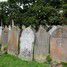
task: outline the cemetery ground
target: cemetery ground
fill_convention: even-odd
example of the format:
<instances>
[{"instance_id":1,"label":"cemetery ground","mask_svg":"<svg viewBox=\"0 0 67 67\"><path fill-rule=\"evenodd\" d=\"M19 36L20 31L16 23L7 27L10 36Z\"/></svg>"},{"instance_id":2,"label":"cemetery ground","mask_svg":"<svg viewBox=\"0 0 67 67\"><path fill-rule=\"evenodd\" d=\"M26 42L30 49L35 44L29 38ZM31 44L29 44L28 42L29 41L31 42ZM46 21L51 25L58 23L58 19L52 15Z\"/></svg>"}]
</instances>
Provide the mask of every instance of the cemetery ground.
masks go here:
<instances>
[{"instance_id":1,"label":"cemetery ground","mask_svg":"<svg viewBox=\"0 0 67 67\"><path fill-rule=\"evenodd\" d=\"M23 61L20 59L14 56L8 55L9 54L5 54L1 56L0 57L0 67L50 67L50 65L46 63L38 63L34 61L28 61L30 62L24 61Z\"/></svg>"},{"instance_id":2,"label":"cemetery ground","mask_svg":"<svg viewBox=\"0 0 67 67\"><path fill-rule=\"evenodd\" d=\"M28 61L23 61L20 59L14 56L7 54L3 54L5 55L0 56L0 67L49 67L51 66L47 63L38 63L34 61L30 61L26 62ZM62 63L63 67L67 67L67 63Z\"/></svg>"}]
</instances>

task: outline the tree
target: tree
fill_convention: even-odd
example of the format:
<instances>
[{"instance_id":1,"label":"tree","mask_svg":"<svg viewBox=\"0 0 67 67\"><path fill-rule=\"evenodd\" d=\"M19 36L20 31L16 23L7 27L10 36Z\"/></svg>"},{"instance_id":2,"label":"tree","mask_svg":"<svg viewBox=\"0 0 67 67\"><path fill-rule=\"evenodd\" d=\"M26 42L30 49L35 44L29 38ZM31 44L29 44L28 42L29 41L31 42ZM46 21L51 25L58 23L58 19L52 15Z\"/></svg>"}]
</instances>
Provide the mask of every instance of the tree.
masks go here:
<instances>
[{"instance_id":1,"label":"tree","mask_svg":"<svg viewBox=\"0 0 67 67\"><path fill-rule=\"evenodd\" d=\"M25 7L26 4L28 3L28 4L34 1L35 0L28 0L30 1L26 0L8 0L8 2L1 2L0 5L0 9L1 7L0 12L0 18L4 26L6 23L7 25L11 24L12 18L17 26L18 23L18 25L22 25L22 18L24 13L27 12L28 8ZM21 6L24 7L24 9L21 8ZM23 5L24 6L22 6L22 5Z\"/></svg>"},{"instance_id":2,"label":"tree","mask_svg":"<svg viewBox=\"0 0 67 67\"><path fill-rule=\"evenodd\" d=\"M62 22L61 22L61 15L59 14L59 9L58 8L60 8L60 9L63 8L63 6L60 7L58 7L59 6L59 4L58 4L58 6L57 6L57 4L54 4L55 2L53 0L51 1L49 0L48 1L45 1L45 0L8 0L8 2L7 3L2 3L0 5L1 9L0 9L0 13L1 15L0 14L3 24L8 24L8 25L11 24L12 18L14 20L15 23L15 25L19 25L21 27L21 25L25 25L25 26L28 26L31 25L33 28L38 29L39 25L48 26L49 25L51 26L51 25L58 25L58 24L62 24ZM62 5L61 3L63 2L60 3L60 5ZM60 1L58 1L59 3ZM22 6L23 8L21 8ZM55 7L58 7L58 8ZM53 2L52 1L53 1ZM57 2L57 1L56 1ZM51 3L52 3L52 4ZM54 6L53 6L54 5Z\"/></svg>"},{"instance_id":3,"label":"tree","mask_svg":"<svg viewBox=\"0 0 67 67\"><path fill-rule=\"evenodd\" d=\"M25 16L23 18L23 22L27 24L27 25L31 25L36 29L38 29L39 25L47 26L48 25L55 25L62 24L61 21L61 19L57 9L56 9L49 4L47 4L43 1L45 0L37 0L37 2L36 2L31 6L30 7L26 13L24 13Z\"/></svg>"},{"instance_id":4,"label":"tree","mask_svg":"<svg viewBox=\"0 0 67 67\"><path fill-rule=\"evenodd\" d=\"M51 0L50 3L53 7L57 8L61 8L63 3L63 0Z\"/></svg>"},{"instance_id":5,"label":"tree","mask_svg":"<svg viewBox=\"0 0 67 67\"><path fill-rule=\"evenodd\" d=\"M1 3L0 4L0 21L4 23L2 24L8 24L8 14L7 16L8 12L8 4L5 2Z\"/></svg>"},{"instance_id":6,"label":"tree","mask_svg":"<svg viewBox=\"0 0 67 67\"><path fill-rule=\"evenodd\" d=\"M67 25L67 0L64 0L63 7L63 19L64 23L62 23Z\"/></svg>"}]
</instances>

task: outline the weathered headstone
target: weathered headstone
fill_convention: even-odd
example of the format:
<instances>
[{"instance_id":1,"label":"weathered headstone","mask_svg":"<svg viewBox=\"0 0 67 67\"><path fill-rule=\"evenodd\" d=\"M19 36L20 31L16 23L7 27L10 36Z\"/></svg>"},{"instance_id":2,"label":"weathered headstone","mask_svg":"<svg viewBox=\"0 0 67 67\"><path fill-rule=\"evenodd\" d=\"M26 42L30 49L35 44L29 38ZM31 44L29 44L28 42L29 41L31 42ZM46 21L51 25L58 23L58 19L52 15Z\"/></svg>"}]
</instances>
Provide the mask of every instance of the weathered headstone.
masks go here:
<instances>
[{"instance_id":1,"label":"weathered headstone","mask_svg":"<svg viewBox=\"0 0 67 67\"><path fill-rule=\"evenodd\" d=\"M1 45L2 37L2 26L0 26L0 43Z\"/></svg>"},{"instance_id":2,"label":"weathered headstone","mask_svg":"<svg viewBox=\"0 0 67 67\"><path fill-rule=\"evenodd\" d=\"M47 55L48 57L49 51L49 35L47 31L46 33L46 31L41 25L39 29L39 30L36 34L36 38L34 39L36 39L34 51L34 59L39 62L45 62L46 60Z\"/></svg>"},{"instance_id":3,"label":"weathered headstone","mask_svg":"<svg viewBox=\"0 0 67 67\"><path fill-rule=\"evenodd\" d=\"M62 48L62 60L63 62L67 62L67 26L63 26L62 39L62 46L61 44Z\"/></svg>"},{"instance_id":4,"label":"weathered headstone","mask_svg":"<svg viewBox=\"0 0 67 67\"><path fill-rule=\"evenodd\" d=\"M34 43L33 45L34 41L34 33L32 29L30 28L32 27L28 27L24 29L21 34L20 41L20 52L19 57L23 60L31 61L33 58L33 47Z\"/></svg>"},{"instance_id":5,"label":"weathered headstone","mask_svg":"<svg viewBox=\"0 0 67 67\"><path fill-rule=\"evenodd\" d=\"M50 41L50 53L53 60L53 61L62 62L67 62L67 50L66 52L67 48L67 27L65 26L61 27L58 27L57 30L55 30L51 36Z\"/></svg>"},{"instance_id":6,"label":"weathered headstone","mask_svg":"<svg viewBox=\"0 0 67 67\"><path fill-rule=\"evenodd\" d=\"M8 41L8 27L6 25L2 32L2 51L6 50L7 49Z\"/></svg>"},{"instance_id":7,"label":"weathered headstone","mask_svg":"<svg viewBox=\"0 0 67 67\"><path fill-rule=\"evenodd\" d=\"M8 54L14 55L17 56L18 54L18 50L19 46L18 48L19 40L20 29L15 28L17 27L13 27L11 28L13 29L9 30L9 34L8 47Z\"/></svg>"},{"instance_id":8,"label":"weathered headstone","mask_svg":"<svg viewBox=\"0 0 67 67\"><path fill-rule=\"evenodd\" d=\"M2 44L1 45L2 41L2 26L0 26L0 50L1 52L1 48Z\"/></svg>"}]
</instances>

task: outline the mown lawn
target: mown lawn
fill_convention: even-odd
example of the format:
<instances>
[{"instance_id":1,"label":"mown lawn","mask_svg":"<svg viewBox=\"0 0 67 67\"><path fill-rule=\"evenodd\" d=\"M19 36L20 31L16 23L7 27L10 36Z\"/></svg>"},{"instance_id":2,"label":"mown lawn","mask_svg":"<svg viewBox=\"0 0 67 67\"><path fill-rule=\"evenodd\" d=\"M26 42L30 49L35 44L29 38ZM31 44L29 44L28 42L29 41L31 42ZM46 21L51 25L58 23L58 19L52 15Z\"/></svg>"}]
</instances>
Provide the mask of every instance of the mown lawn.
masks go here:
<instances>
[{"instance_id":1,"label":"mown lawn","mask_svg":"<svg viewBox=\"0 0 67 67\"><path fill-rule=\"evenodd\" d=\"M38 63L33 61L33 62L22 61L22 60L16 57L6 54L1 56L0 57L0 67L50 67L49 64L43 63Z\"/></svg>"}]
</instances>

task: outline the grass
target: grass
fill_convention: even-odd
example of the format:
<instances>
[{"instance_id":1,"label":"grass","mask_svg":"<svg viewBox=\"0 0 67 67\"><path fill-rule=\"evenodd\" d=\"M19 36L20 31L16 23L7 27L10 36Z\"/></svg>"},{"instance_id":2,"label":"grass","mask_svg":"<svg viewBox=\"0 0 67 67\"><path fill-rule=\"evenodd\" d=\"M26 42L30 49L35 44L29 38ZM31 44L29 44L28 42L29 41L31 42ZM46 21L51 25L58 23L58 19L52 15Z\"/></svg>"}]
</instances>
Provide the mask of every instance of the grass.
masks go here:
<instances>
[{"instance_id":1,"label":"grass","mask_svg":"<svg viewBox=\"0 0 67 67\"><path fill-rule=\"evenodd\" d=\"M16 57L6 54L5 54L1 56L0 57L0 67L50 67L49 64L45 63L38 63L33 61L27 62L28 61L23 61L20 59Z\"/></svg>"},{"instance_id":2,"label":"grass","mask_svg":"<svg viewBox=\"0 0 67 67\"><path fill-rule=\"evenodd\" d=\"M1 56L0 57L0 67L50 67L50 65L46 63L38 63L34 61L26 62L28 61L23 61L20 59L16 57L6 54L5 54ZM63 67L67 67L67 63L62 63Z\"/></svg>"},{"instance_id":3,"label":"grass","mask_svg":"<svg viewBox=\"0 0 67 67\"><path fill-rule=\"evenodd\" d=\"M67 63L62 62L63 67L67 67Z\"/></svg>"}]
</instances>

